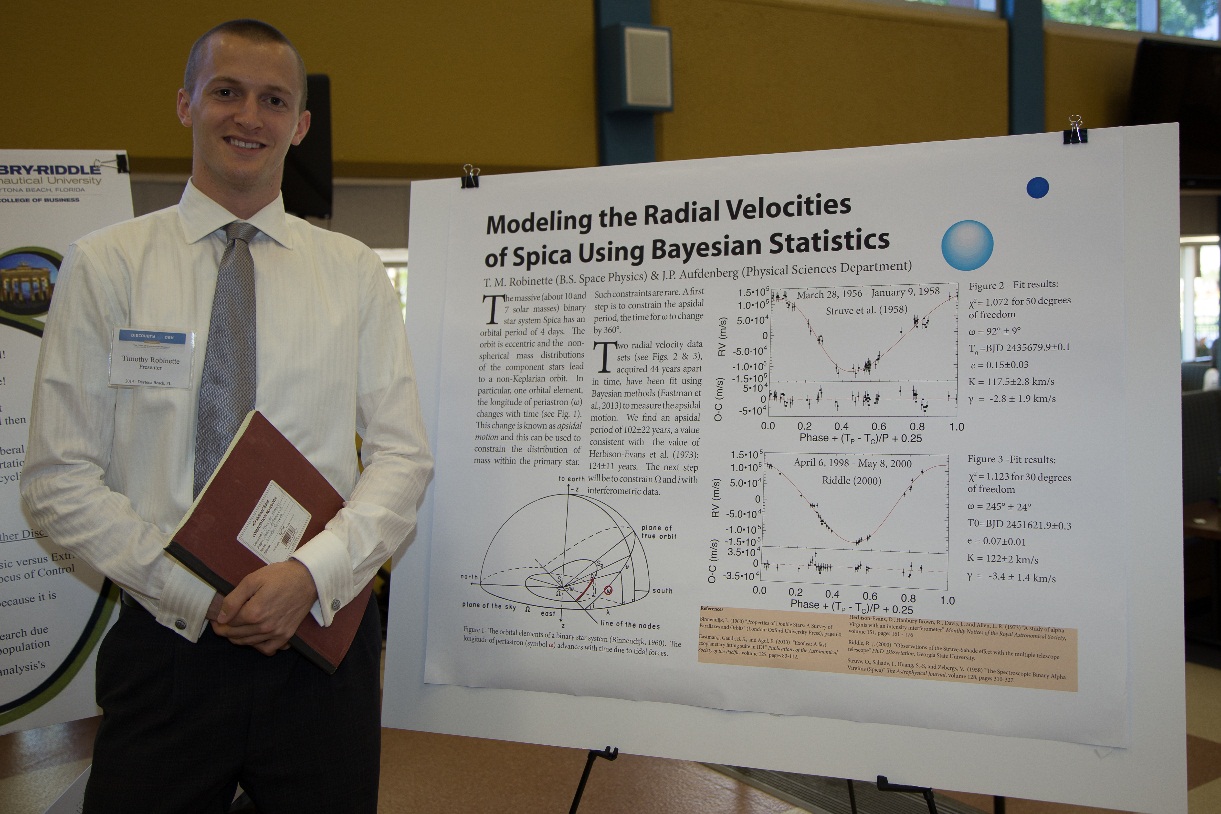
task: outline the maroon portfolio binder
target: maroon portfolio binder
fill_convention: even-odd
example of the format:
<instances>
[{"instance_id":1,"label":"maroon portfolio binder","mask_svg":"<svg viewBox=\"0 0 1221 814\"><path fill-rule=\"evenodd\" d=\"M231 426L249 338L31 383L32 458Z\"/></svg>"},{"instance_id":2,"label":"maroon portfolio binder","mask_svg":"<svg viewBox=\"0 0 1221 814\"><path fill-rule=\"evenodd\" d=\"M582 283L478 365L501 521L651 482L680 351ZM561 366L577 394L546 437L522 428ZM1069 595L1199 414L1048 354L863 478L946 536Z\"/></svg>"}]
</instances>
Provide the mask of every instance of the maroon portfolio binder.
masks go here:
<instances>
[{"instance_id":1,"label":"maroon portfolio binder","mask_svg":"<svg viewBox=\"0 0 1221 814\"><path fill-rule=\"evenodd\" d=\"M266 542L293 546L313 538L338 512L345 502L321 473L259 411L250 412L217 469L173 535L166 551L224 595L231 591L243 577L267 563L238 538L245 531L247 538L258 537ZM330 674L334 672L347 652L363 617L373 585L370 581L353 601L336 613L331 626L321 627L311 614L306 616L289 644Z\"/></svg>"}]
</instances>

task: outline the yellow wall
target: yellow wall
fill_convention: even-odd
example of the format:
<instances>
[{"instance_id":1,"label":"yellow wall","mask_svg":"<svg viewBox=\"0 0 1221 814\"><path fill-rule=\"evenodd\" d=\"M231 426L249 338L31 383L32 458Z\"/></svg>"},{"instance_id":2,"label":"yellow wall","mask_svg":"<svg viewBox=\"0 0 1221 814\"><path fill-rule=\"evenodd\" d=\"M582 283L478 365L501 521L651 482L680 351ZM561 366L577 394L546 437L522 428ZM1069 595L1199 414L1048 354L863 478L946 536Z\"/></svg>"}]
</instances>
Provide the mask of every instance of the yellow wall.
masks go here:
<instances>
[{"instance_id":1,"label":"yellow wall","mask_svg":"<svg viewBox=\"0 0 1221 814\"><path fill-rule=\"evenodd\" d=\"M658 158L669 159L830 148L1000 135L1007 133L1006 25L989 15L954 13L931 7L808 0L653 0L654 22L673 28L675 111L659 118Z\"/></svg>"},{"instance_id":2,"label":"yellow wall","mask_svg":"<svg viewBox=\"0 0 1221 814\"><path fill-rule=\"evenodd\" d=\"M6 121L0 148L127 148L136 171L186 171L191 140L174 115L174 101L189 44L208 27L232 16L253 15L277 24L298 44L310 70L331 75L336 169L338 175L413 177L457 175L468 161L486 173L597 164L593 0L409 0L340 4L315 0L172 4L159 0L132 0L120 7L77 2L17 2L4 13L12 59L6 60ZM1007 26L995 17L916 5L827 0L653 0L654 22L674 29L675 112L657 116L657 157L673 159L1000 135L1007 132ZM1046 39L1048 129L1064 129L1069 115L1081 114L1090 128L1123 123L1136 38L1051 26Z\"/></svg>"},{"instance_id":3,"label":"yellow wall","mask_svg":"<svg viewBox=\"0 0 1221 814\"><path fill-rule=\"evenodd\" d=\"M16 97L5 93L8 112L0 148L127 148L135 171L186 170L191 140L174 115L174 103L187 53L195 38L214 24L237 16L254 16L279 26L302 51L309 71L330 74L336 173L364 175L457 175L466 161L491 170L593 165L597 163L592 4L570 0L411 0L337 3L318 0L184 3L132 0L122 4L20 1L3 13L10 51L25 56L5 61L6 87L20 89Z\"/></svg>"},{"instance_id":4,"label":"yellow wall","mask_svg":"<svg viewBox=\"0 0 1221 814\"><path fill-rule=\"evenodd\" d=\"M1137 36L1077 26L1048 24L1045 36L1045 68L1049 78L1046 89L1045 113L1048 130L1066 129L1071 116L1080 115L1087 127L1121 126L1128 123L1128 98L1132 72L1139 40Z\"/></svg>"}]
</instances>

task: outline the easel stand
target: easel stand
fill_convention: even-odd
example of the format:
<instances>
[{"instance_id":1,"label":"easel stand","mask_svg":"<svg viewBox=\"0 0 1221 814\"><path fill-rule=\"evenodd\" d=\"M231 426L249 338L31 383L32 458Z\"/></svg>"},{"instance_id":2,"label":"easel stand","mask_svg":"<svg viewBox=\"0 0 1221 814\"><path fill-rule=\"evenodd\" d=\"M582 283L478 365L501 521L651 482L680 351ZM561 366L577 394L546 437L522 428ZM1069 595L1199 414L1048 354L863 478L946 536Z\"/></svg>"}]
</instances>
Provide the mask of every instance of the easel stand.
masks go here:
<instances>
[{"instance_id":1,"label":"easel stand","mask_svg":"<svg viewBox=\"0 0 1221 814\"><path fill-rule=\"evenodd\" d=\"M879 791L890 792L905 792L922 794L927 804L930 814L937 814L937 809L932 789L928 788L895 784L890 784L885 776L879 775L877 778L877 787Z\"/></svg>"},{"instance_id":2,"label":"easel stand","mask_svg":"<svg viewBox=\"0 0 1221 814\"><path fill-rule=\"evenodd\" d=\"M895 784L891 784L885 776L879 775L877 779L877 787L879 791L888 792L905 792L922 794L927 804L930 814L938 814L933 792L931 788ZM847 783L851 814L857 814L857 810L853 782L848 778ZM1001 796L993 796L993 814L1005 814L1005 798Z\"/></svg>"},{"instance_id":3,"label":"easel stand","mask_svg":"<svg viewBox=\"0 0 1221 814\"><path fill-rule=\"evenodd\" d=\"M582 776L572 803L569 814L575 814L578 810L583 793L593 765L597 758L601 757L611 761L615 760L618 755L618 748L607 747L603 750L590 750L588 754L587 759Z\"/></svg>"}]
</instances>

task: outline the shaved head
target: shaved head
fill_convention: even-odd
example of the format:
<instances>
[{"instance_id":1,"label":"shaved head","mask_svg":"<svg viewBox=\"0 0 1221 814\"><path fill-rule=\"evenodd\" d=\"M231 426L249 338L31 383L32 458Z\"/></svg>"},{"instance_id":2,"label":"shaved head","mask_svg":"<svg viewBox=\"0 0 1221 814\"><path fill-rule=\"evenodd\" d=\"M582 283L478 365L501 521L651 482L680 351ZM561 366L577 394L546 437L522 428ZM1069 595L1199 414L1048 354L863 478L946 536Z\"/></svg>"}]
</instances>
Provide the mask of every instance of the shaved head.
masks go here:
<instances>
[{"instance_id":1,"label":"shaved head","mask_svg":"<svg viewBox=\"0 0 1221 814\"><path fill-rule=\"evenodd\" d=\"M228 34L258 43L277 43L288 47L296 59L300 89L300 99L299 112L305 110L307 105L307 80L304 62L300 54L290 40L275 27L261 21L252 19L238 19L222 23L209 30L196 40L191 49L186 66L183 87L189 95L193 94L206 45L212 37L222 34Z\"/></svg>"}]
</instances>

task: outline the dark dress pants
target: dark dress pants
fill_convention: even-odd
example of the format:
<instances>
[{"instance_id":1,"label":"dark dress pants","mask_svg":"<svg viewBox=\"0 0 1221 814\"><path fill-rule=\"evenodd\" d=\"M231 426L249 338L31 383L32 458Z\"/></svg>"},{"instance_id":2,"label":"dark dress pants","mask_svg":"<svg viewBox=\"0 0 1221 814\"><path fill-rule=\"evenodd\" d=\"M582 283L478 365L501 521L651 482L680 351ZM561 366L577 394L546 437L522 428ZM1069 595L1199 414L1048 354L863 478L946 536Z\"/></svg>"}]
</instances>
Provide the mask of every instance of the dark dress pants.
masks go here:
<instances>
[{"instance_id":1,"label":"dark dress pants","mask_svg":"<svg viewBox=\"0 0 1221 814\"><path fill-rule=\"evenodd\" d=\"M209 627L195 644L157 623L142 607L123 604L119 619L101 643L97 661L97 700L103 710L84 807L85 814L198 814L227 812L238 783L250 796L260 814L376 813L380 758L380 618L371 600L352 647L334 675L329 675L290 648L269 657L215 635Z\"/></svg>"}]
</instances>

